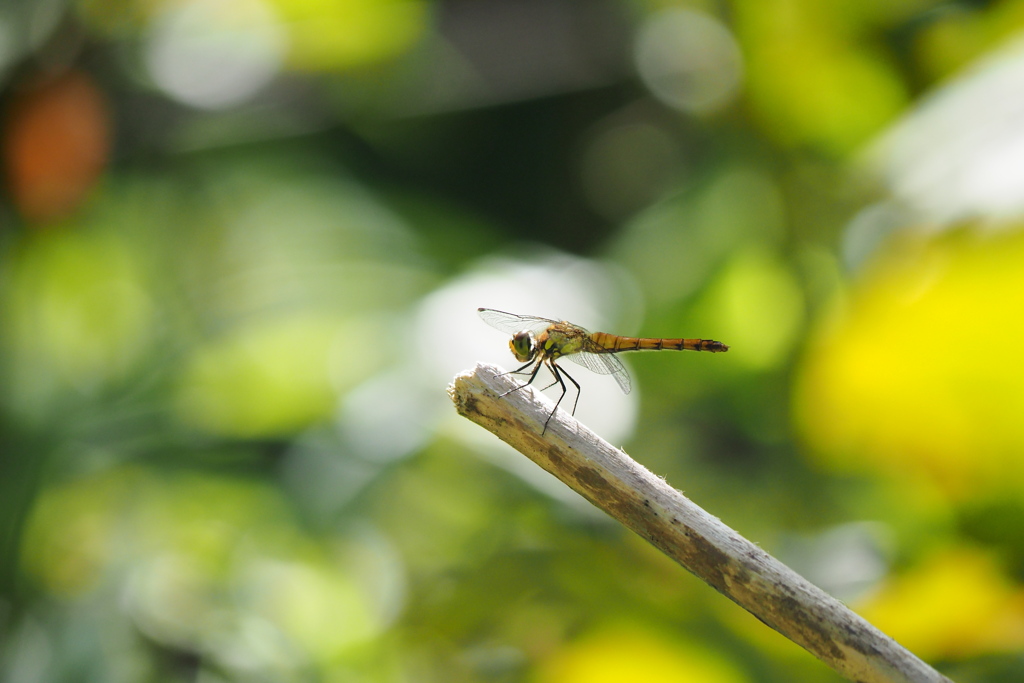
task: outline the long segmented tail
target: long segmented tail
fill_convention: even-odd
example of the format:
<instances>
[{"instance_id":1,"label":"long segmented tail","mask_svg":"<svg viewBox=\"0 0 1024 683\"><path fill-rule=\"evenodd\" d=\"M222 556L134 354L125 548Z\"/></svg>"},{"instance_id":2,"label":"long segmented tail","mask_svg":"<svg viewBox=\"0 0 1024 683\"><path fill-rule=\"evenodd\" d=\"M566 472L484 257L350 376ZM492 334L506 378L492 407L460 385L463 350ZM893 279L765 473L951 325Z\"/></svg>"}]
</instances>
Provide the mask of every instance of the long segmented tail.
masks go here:
<instances>
[{"instance_id":1,"label":"long segmented tail","mask_svg":"<svg viewBox=\"0 0 1024 683\"><path fill-rule=\"evenodd\" d=\"M591 334L591 339L598 345L610 353L651 350L687 350L717 352L727 352L730 347L718 341L703 339L688 339L640 338L619 336L601 332Z\"/></svg>"}]
</instances>

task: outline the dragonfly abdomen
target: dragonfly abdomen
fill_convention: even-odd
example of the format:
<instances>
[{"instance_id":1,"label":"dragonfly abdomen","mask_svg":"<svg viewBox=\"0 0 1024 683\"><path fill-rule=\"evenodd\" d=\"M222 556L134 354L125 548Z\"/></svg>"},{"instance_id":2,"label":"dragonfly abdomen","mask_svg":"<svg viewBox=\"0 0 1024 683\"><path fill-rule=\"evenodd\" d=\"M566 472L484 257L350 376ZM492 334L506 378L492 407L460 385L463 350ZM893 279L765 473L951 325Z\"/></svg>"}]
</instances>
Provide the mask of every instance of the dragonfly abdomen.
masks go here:
<instances>
[{"instance_id":1,"label":"dragonfly abdomen","mask_svg":"<svg viewBox=\"0 0 1024 683\"><path fill-rule=\"evenodd\" d=\"M601 332L591 334L591 339L607 353L614 353L630 351L659 350L689 350L715 352L723 352L728 350L728 346L718 341L702 339L637 338L614 335Z\"/></svg>"}]
</instances>

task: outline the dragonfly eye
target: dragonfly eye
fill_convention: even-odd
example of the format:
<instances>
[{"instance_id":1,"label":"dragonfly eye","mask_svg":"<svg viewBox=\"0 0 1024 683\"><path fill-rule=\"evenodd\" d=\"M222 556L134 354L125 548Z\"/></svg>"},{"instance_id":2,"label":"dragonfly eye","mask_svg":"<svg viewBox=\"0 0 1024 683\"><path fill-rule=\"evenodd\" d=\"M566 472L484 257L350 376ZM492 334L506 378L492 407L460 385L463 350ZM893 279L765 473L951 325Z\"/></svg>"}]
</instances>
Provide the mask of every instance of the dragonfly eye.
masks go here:
<instances>
[{"instance_id":1,"label":"dragonfly eye","mask_svg":"<svg viewBox=\"0 0 1024 683\"><path fill-rule=\"evenodd\" d=\"M509 345L514 355L519 362L526 362L532 360L535 354L535 350L534 343L528 331L520 331L513 336L509 343Z\"/></svg>"}]
</instances>

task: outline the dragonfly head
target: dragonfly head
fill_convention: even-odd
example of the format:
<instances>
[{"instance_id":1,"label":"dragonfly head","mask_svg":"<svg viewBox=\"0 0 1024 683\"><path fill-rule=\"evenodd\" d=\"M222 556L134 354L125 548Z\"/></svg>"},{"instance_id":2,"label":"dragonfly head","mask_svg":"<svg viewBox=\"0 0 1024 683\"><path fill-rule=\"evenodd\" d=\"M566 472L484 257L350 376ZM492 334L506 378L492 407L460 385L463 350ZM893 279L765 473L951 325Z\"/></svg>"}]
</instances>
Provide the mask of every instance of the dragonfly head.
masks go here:
<instances>
[{"instance_id":1,"label":"dragonfly head","mask_svg":"<svg viewBox=\"0 0 1024 683\"><path fill-rule=\"evenodd\" d=\"M516 359L520 362L527 362L532 361L536 353L536 345L529 331L520 331L513 336L509 343L510 348Z\"/></svg>"}]
</instances>

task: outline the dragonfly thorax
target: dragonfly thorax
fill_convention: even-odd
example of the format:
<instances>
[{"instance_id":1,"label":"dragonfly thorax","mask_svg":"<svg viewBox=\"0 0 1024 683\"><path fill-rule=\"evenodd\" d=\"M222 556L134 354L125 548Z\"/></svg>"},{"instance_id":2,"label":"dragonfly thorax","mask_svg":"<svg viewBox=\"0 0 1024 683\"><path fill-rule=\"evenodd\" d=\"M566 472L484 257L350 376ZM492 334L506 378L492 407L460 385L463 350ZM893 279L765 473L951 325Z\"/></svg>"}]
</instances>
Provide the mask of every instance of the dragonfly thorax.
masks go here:
<instances>
[{"instance_id":1,"label":"dragonfly thorax","mask_svg":"<svg viewBox=\"0 0 1024 683\"><path fill-rule=\"evenodd\" d=\"M536 352L536 344L530 332L525 330L515 333L509 343L510 348L516 359L520 362L527 362L534 359Z\"/></svg>"}]
</instances>

